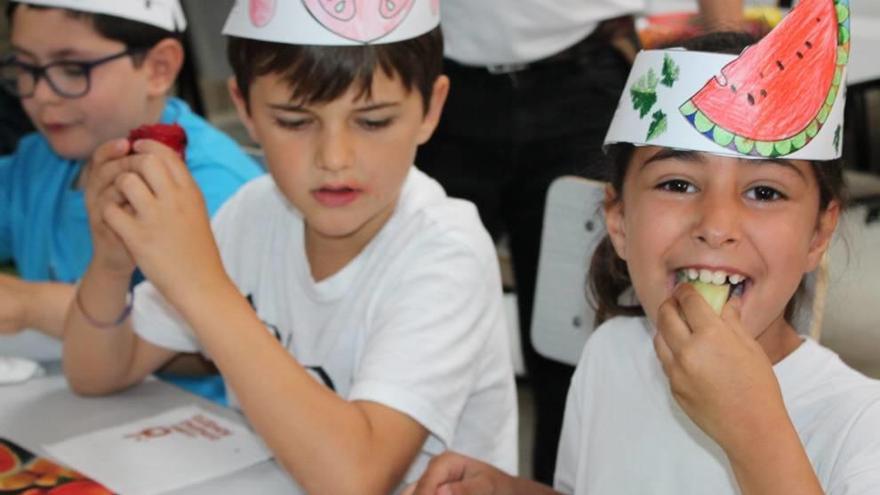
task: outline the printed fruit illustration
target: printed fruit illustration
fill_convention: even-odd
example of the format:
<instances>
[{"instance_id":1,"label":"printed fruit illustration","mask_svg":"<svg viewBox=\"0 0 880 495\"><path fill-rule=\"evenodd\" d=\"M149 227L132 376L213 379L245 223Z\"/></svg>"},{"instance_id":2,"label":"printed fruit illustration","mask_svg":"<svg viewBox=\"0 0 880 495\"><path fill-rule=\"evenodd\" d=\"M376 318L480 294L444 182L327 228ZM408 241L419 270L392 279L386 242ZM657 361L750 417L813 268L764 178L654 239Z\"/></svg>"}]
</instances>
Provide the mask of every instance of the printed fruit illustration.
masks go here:
<instances>
[{"instance_id":1,"label":"printed fruit illustration","mask_svg":"<svg viewBox=\"0 0 880 495\"><path fill-rule=\"evenodd\" d=\"M690 284L698 291L703 298L712 308L715 313L720 315L723 307L728 298L730 290L730 285L728 284L717 285L715 284L702 282L698 280L687 282Z\"/></svg>"},{"instance_id":2,"label":"printed fruit illustration","mask_svg":"<svg viewBox=\"0 0 880 495\"><path fill-rule=\"evenodd\" d=\"M814 138L827 120L843 83L844 69L848 60L850 45L848 0L801 0L773 31L758 43L748 48L736 59L722 69L722 75L714 78L679 109L697 130L720 145L744 154L768 157L785 156L802 148Z\"/></svg>"},{"instance_id":3,"label":"printed fruit illustration","mask_svg":"<svg viewBox=\"0 0 880 495\"><path fill-rule=\"evenodd\" d=\"M8 447L6 445L0 444L0 478L19 470L20 462L18 456Z\"/></svg>"},{"instance_id":4,"label":"printed fruit illustration","mask_svg":"<svg viewBox=\"0 0 880 495\"><path fill-rule=\"evenodd\" d=\"M322 26L340 36L356 42L367 43L382 38L395 30L406 18L415 3L414 0L301 0L309 12Z\"/></svg>"},{"instance_id":5,"label":"printed fruit illustration","mask_svg":"<svg viewBox=\"0 0 880 495\"><path fill-rule=\"evenodd\" d=\"M180 155L182 159L185 159L185 150L187 143L187 137L183 128L180 125L176 124L164 124L144 125L133 130L129 133L128 140L133 144L136 140L149 139L157 141L173 149Z\"/></svg>"}]
</instances>

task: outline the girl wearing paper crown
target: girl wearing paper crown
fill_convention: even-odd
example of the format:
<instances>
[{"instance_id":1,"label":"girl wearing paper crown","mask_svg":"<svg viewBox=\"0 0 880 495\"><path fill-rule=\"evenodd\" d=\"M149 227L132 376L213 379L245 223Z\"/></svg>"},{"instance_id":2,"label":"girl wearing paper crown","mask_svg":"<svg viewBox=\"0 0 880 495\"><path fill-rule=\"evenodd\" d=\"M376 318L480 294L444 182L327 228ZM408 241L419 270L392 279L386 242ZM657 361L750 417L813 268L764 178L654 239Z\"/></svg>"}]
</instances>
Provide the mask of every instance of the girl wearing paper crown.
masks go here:
<instances>
[{"instance_id":1,"label":"girl wearing paper crown","mask_svg":"<svg viewBox=\"0 0 880 495\"><path fill-rule=\"evenodd\" d=\"M745 45L739 35L713 35L690 43L689 51L678 49L643 52L638 56L607 139L614 169L604 205L608 235L594 255L590 276L602 324L588 341L570 388L554 489L510 476L455 453L436 458L412 492L416 494L713 494L880 494L880 383L859 374L792 324L805 275L816 269L831 240L842 205L840 134L845 66L848 53L848 6L845 1L803 0L775 31L737 56L706 52L740 52Z\"/></svg>"},{"instance_id":2,"label":"girl wearing paper crown","mask_svg":"<svg viewBox=\"0 0 880 495\"><path fill-rule=\"evenodd\" d=\"M93 170L91 157L101 143L128 135L129 131L145 124L178 123L189 137L186 165L205 197L211 214L242 184L261 173L259 166L242 152L234 141L193 113L183 101L169 96L184 59L180 36L187 24L177 0L14 0L5 7L10 26L12 54L0 62L0 84L19 99L37 131L23 138L12 155L0 158L0 263L14 262L19 278L0 274L0 335L35 329L59 339L66 311L74 293L74 285L82 276L92 256L92 245L83 189ZM25 354L59 359L60 344L28 332L13 336L0 336L0 354Z\"/></svg>"},{"instance_id":3,"label":"girl wearing paper crown","mask_svg":"<svg viewBox=\"0 0 880 495\"><path fill-rule=\"evenodd\" d=\"M129 157L123 142L101 147L89 185L90 214L98 243L65 329L65 369L72 388L83 394L110 394L138 382L179 352L202 352L211 357L226 379L233 406L239 406L297 485L295 493L338 494L385 494L417 479L432 456L448 449L463 451L508 472L516 472L516 393L503 316L499 271L493 245L472 204L447 197L439 185L411 165L417 148L434 132L449 86L441 72L442 46L437 1L278 1L237 1L223 31L231 37L228 52L235 75L230 89L241 119L256 142L262 145L270 175L251 182L226 204L210 226L197 191L170 152L149 141L135 146L146 154ZM125 282L136 264L149 279L128 296Z\"/></svg>"}]
</instances>

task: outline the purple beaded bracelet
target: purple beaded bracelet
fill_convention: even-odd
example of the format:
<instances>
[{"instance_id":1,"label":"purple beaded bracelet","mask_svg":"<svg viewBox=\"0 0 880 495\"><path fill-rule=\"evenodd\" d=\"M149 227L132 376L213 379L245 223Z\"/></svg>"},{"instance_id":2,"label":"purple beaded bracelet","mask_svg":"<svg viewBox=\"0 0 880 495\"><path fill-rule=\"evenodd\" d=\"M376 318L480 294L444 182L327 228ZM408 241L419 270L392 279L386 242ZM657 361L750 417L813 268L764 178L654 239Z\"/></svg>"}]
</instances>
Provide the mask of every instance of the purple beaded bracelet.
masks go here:
<instances>
[{"instance_id":1,"label":"purple beaded bracelet","mask_svg":"<svg viewBox=\"0 0 880 495\"><path fill-rule=\"evenodd\" d=\"M75 300L78 308L83 317L91 326L103 329L109 329L117 327L123 323L128 318L132 311L134 299L134 295L133 288L130 288L127 294L126 306L123 309L120 315L113 322L103 322L98 320L93 317L86 311L81 298L81 294L80 290L77 290Z\"/></svg>"}]
</instances>

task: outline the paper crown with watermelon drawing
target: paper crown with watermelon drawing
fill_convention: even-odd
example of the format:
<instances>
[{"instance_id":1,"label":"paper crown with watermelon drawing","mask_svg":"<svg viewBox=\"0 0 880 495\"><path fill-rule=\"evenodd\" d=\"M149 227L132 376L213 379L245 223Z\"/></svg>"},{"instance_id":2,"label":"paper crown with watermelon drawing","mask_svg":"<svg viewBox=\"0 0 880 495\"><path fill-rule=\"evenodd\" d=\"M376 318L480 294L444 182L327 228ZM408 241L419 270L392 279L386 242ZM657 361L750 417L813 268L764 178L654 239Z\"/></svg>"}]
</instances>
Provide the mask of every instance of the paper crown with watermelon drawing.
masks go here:
<instances>
[{"instance_id":1,"label":"paper crown with watermelon drawing","mask_svg":"<svg viewBox=\"0 0 880 495\"><path fill-rule=\"evenodd\" d=\"M370 44L392 43L417 37L434 29L440 24L439 0L237 0L224 26L223 34L244 38L288 44L305 45L352 46Z\"/></svg>"},{"instance_id":2,"label":"paper crown with watermelon drawing","mask_svg":"<svg viewBox=\"0 0 880 495\"><path fill-rule=\"evenodd\" d=\"M705 152L736 157L829 160L841 157L842 145L846 66L849 55L850 41L848 0L801 0L776 28L759 42L747 48L738 56L673 49L643 51L637 56L605 141L605 145L622 142Z\"/></svg>"},{"instance_id":3,"label":"paper crown with watermelon drawing","mask_svg":"<svg viewBox=\"0 0 880 495\"><path fill-rule=\"evenodd\" d=\"M30 4L40 6L63 8L72 10L97 14L103 14L140 22L158 27L173 32L183 32L186 28L187 22L179 0L10 0L13 2Z\"/></svg>"}]
</instances>

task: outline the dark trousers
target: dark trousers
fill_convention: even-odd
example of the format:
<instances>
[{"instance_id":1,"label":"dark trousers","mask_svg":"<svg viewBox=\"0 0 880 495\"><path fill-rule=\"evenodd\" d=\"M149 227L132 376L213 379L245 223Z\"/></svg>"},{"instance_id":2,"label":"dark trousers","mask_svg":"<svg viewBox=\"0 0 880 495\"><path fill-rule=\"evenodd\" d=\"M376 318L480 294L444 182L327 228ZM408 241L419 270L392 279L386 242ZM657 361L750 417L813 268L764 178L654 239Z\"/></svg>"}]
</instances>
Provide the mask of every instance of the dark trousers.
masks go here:
<instances>
[{"instance_id":1,"label":"dark trousers","mask_svg":"<svg viewBox=\"0 0 880 495\"><path fill-rule=\"evenodd\" d=\"M447 60L446 71L452 83L448 102L436 134L418 153L416 165L441 182L451 196L465 198L476 204L485 225L495 239L506 232L509 236L515 279L524 357L535 400L536 430L534 453L534 474L536 479L548 484L552 482L566 396L573 368L542 357L536 353L531 342L530 327L546 192L552 181L563 174L602 179L605 166L601 145L628 74L629 64L616 50L606 44L582 43L577 55L563 60L551 60L508 74L491 74L484 68L465 67Z\"/></svg>"}]
</instances>

